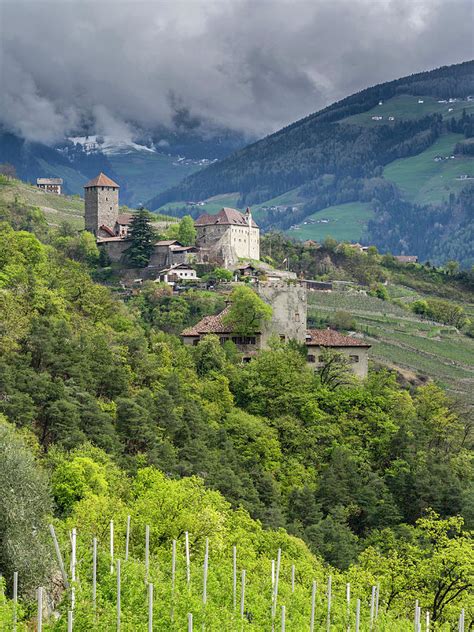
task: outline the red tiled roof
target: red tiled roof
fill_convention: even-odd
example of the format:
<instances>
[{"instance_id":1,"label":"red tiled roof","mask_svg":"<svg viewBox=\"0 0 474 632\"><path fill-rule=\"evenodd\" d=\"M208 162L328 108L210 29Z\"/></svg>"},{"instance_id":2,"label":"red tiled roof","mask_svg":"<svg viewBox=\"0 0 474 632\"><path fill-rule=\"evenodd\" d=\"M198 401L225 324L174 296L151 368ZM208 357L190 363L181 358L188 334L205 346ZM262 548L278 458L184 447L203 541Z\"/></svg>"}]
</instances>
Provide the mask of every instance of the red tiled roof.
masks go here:
<instances>
[{"instance_id":1,"label":"red tiled roof","mask_svg":"<svg viewBox=\"0 0 474 632\"><path fill-rule=\"evenodd\" d=\"M223 324L222 319L223 316L228 313L230 306L227 306L223 311L216 315L205 317L195 325L186 329L181 332L181 336L198 336L212 333L216 334L225 333L233 333L232 328Z\"/></svg>"},{"instance_id":2,"label":"red tiled roof","mask_svg":"<svg viewBox=\"0 0 474 632\"><path fill-rule=\"evenodd\" d=\"M199 226L219 224L224 225L229 225L248 226L247 218L246 215L233 208L223 207L216 215L203 214L196 220L195 225ZM258 226L252 218L252 227L258 228Z\"/></svg>"},{"instance_id":3,"label":"red tiled roof","mask_svg":"<svg viewBox=\"0 0 474 632\"><path fill-rule=\"evenodd\" d=\"M116 183L103 173L102 172L94 178L84 185L84 188L89 188L101 186L105 186L119 188L119 185Z\"/></svg>"},{"instance_id":4,"label":"red tiled roof","mask_svg":"<svg viewBox=\"0 0 474 632\"><path fill-rule=\"evenodd\" d=\"M312 329L307 331L306 342L307 346L317 345L327 347L370 347L371 345L361 339L341 334L331 329L319 330Z\"/></svg>"},{"instance_id":5,"label":"red tiled roof","mask_svg":"<svg viewBox=\"0 0 474 632\"><path fill-rule=\"evenodd\" d=\"M100 230L102 230L108 233L111 237L115 237L116 236L113 230L109 227L105 225L101 225L100 228Z\"/></svg>"},{"instance_id":6,"label":"red tiled roof","mask_svg":"<svg viewBox=\"0 0 474 632\"><path fill-rule=\"evenodd\" d=\"M116 223L120 225L130 225L133 217L134 217L134 213L121 213L123 214L119 214L116 220Z\"/></svg>"}]
</instances>

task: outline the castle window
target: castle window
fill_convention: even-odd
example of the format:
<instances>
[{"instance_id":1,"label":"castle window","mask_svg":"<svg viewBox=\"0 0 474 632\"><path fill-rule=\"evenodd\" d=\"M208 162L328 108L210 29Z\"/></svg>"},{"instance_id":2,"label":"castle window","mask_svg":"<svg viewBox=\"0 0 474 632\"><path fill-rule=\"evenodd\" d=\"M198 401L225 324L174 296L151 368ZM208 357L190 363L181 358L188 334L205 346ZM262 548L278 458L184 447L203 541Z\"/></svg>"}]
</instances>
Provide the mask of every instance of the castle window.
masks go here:
<instances>
[{"instance_id":1,"label":"castle window","mask_svg":"<svg viewBox=\"0 0 474 632\"><path fill-rule=\"evenodd\" d=\"M359 356L357 355L350 355L349 358L352 363L358 363L359 361Z\"/></svg>"},{"instance_id":2,"label":"castle window","mask_svg":"<svg viewBox=\"0 0 474 632\"><path fill-rule=\"evenodd\" d=\"M308 362L311 363L315 363L316 359L314 355L308 355L307 358Z\"/></svg>"},{"instance_id":3,"label":"castle window","mask_svg":"<svg viewBox=\"0 0 474 632\"><path fill-rule=\"evenodd\" d=\"M319 355L318 360L320 362L324 362L324 357L323 355Z\"/></svg>"},{"instance_id":4,"label":"castle window","mask_svg":"<svg viewBox=\"0 0 474 632\"><path fill-rule=\"evenodd\" d=\"M280 341L285 342L286 338L285 335L281 335L279 336L280 340Z\"/></svg>"}]
</instances>

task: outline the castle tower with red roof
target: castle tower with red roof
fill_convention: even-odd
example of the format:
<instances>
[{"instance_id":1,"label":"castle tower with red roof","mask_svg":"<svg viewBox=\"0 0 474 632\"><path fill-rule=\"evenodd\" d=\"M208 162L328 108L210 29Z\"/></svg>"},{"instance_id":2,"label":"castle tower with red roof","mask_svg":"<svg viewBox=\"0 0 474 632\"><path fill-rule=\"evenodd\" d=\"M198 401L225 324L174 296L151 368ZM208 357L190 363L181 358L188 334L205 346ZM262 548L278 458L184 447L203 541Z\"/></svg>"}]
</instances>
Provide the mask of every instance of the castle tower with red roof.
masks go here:
<instances>
[{"instance_id":1,"label":"castle tower with red roof","mask_svg":"<svg viewBox=\"0 0 474 632\"><path fill-rule=\"evenodd\" d=\"M114 229L119 213L119 185L101 172L98 176L91 180L84 186L85 192L85 229L93 234L97 237L109 236L114 234Z\"/></svg>"}]
</instances>

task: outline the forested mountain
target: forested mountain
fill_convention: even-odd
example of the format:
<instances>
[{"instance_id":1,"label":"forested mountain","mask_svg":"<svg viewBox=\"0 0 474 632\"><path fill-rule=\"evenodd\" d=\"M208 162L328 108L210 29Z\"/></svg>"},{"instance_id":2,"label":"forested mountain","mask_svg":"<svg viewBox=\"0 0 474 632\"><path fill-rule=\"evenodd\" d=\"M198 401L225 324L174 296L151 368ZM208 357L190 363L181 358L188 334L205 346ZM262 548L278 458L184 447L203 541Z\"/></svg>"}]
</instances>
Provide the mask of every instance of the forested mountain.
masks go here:
<instances>
[{"instance_id":1,"label":"forested mountain","mask_svg":"<svg viewBox=\"0 0 474 632\"><path fill-rule=\"evenodd\" d=\"M154 209L172 201L203 200L218 194L239 193L238 206L257 205L258 220L263 228L290 229L309 216L317 219L317 213L337 205L356 202L370 205L372 216L366 230L365 240L393 253L416 252L421 258L441 261L455 255L467 266L473 261L472 243L462 236L472 230L472 180L474 174L469 141L474 134L474 61L460 64L414 75L366 89L287 127L272 135L247 147L187 178L180 184L152 199L148 205ZM434 165L441 170L450 165L449 173L440 172L442 186L418 200L406 191L403 182L387 172L386 166L424 153L440 139L447 139L447 150L441 155L427 156L423 170L411 168L412 186L421 190L425 183L425 172ZM422 222L412 220L415 216L422 216ZM317 225L314 230L314 239L319 234Z\"/></svg>"},{"instance_id":2,"label":"forested mountain","mask_svg":"<svg viewBox=\"0 0 474 632\"><path fill-rule=\"evenodd\" d=\"M375 369L361 382L344 373L313 373L297 345L278 341L250 362L242 365L233 345L221 346L217 337L209 336L194 347L185 347L176 335L180 329L222 309L224 294L192 290L176 296L163 284L147 282L125 302L93 279L108 278L109 270L101 268L95 240L87 232L77 233L66 226L50 229L40 211L14 200L0 205L2 247L0 258L0 412L11 425L0 422L0 540L0 574L6 578L10 596L13 572L20 569L20 588L27 607L35 586L52 583L53 551L46 526L52 512L63 550L69 550L71 528L78 527L77 630L114 628L116 575L111 575L107 539L109 519L116 523L116 550L124 554L126 515L132 515L132 559L124 567L124 619L132 630L144 625L144 541L145 525L151 525L152 567L160 597L157 615L165 626L170 617L170 549L173 538L179 541L180 560L175 629L182 629L184 618L191 608L203 616L200 580L205 537L210 539L209 630L231 619L231 548L235 543L250 575L245 627L266 630L272 600L262 590L279 547L283 552L282 591L297 630L308 620L312 581L334 576L336 626L345 621L345 581L353 582L368 625L371 586L380 584L380 614L386 630L411 630L413 603L417 598L436 622L453 628L463 606L472 621L472 557L468 529L473 525L472 435L465 411L456 408L440 387L431 382L412 388L400 386L394 373ZM92 617L90 578L92 536L100 539L99 605L97 622ZM186 587L183 559L184 532L192 536L193 555L192 590ZM11 621L11 602L2 598L3 578L0 584L0 622ZM296 565L298 591L291 598L289 574L291 562ZM326 620L327 602L319 596L318 621ZM51 627L63 630L65 618ZM59 608L68 609L66 595ZM440 581L444 597L437 594Z\"/></svg>"}]
</instances>

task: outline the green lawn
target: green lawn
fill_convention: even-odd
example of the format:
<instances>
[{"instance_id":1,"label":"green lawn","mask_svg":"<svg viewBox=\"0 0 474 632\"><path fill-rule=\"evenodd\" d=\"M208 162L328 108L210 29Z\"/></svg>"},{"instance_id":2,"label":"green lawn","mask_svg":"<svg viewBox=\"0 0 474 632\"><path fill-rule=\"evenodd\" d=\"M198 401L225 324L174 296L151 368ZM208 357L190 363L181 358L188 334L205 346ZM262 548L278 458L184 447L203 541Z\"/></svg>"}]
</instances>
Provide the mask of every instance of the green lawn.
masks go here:
<instances>
[{"instance_id":1,"label":"green lawn","mask_svg":"<svg viewBox=\"0 0 474 632\"><path fill-rule=\"evenodd\" d=\"M308 217L295 229L291 229L286 232L291 236L302 240L311 239L316 241L320 241L329 236L341 241L356 242L360 240L365 231L368 222L374 214L369 203L355 202L345 204L330 206ZM327 224L322 220L329 220Z\"/></svg>"},{"instance_id":2,"label":"green lawn","mask_svg":"<svg viewBox=\"0 0 474 632\"><path fill-rule=\"evenodd\" d=\"M474 113L474 102L460 101L451 104L447 103L442 104L438 103L438 99L432 97L405 95L399 95L388 100L368 111L345 118L340 122L361 125L374 125L395 124L398 120L417 119L433 113L441 113L445 118L457 117L462 114L463 108L468 113ZM373 116L383 116L382 120L378 121L371 120ZM388 120L388 116L393 116L395 120L392 122ZM424 103L417 103L420 99ZM447 111L452 107L452 112Z\"/></svg>"},{"instance_id":3,"label":"green lawn","mask_svg":"<svg viewBox=\"0 0 474 632\"><path fill-rule=\"evenodd\" d=\"M394 182L401 190L408 200L420 203L436 203L448 198L451 192L457 193L466 185L466 181L455 179L464 174L474 177L474 159L464 156L438 162L433 159L437 156L452 156L455 144L464 138L461 134L443 134L434 144L423 152L415 156L394 161L385 167L383 176Z\"/></svg>"}]
</instances>

